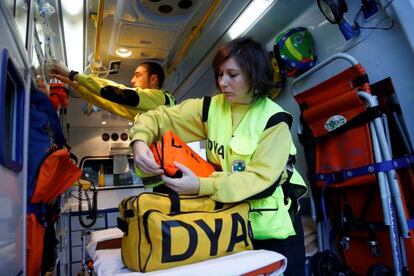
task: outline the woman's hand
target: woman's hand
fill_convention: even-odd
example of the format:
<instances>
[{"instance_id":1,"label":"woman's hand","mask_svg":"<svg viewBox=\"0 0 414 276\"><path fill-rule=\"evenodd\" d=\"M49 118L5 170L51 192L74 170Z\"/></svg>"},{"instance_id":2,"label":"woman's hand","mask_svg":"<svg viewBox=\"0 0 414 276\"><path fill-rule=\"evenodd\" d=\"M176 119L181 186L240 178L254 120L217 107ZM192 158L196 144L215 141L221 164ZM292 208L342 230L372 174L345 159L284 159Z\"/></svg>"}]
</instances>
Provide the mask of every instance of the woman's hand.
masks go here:
<instances>
[{"instance_id":1,"label":"woman's hand","mask_svg":"<svg viewBox=\"0 0 414 276\"><path fill-rule=\"evenodd\" d=\"M136 163L137 166L145 173L155 175L159 175L164 173L164 172L161 168L156 162L152 153L148 145L144 142L140 140L138 140L133 143L133 149L134 159Z\"/></svg>"},{"instance_id":2,"label":"woman's hand","mask_svg":"<svg viewBox=\"0 0 414 276\"><path fill-rule=\"evenodd\" d=\"M162 179L167 187L175 191L180 194L188 195L193 194L198 194L200 185L198 177L189 169L185 166L177 162L174 162L174 164L182 173L182 177L180 178L171 178L165 175L162 175Z\"/></svg>"}]
</instances>

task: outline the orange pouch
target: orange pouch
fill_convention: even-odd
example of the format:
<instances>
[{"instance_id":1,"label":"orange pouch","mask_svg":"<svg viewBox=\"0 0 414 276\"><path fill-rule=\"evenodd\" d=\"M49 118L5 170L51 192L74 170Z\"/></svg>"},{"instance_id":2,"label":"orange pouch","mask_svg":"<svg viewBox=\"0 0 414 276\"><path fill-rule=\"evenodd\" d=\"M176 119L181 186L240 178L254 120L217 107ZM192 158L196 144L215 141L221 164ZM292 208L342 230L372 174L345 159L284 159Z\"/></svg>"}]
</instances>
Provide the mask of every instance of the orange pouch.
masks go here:
<instances>
[{"instance_id":1,"label":"orange pouch","mask_svg":"<svg viewBox=\"0 0 414 276\"><path fill-rule=\"evenodd\" d=\"M59 107L65 108L67 107L69 103L69 99L68 98L69 92L64 83L51 83L50 86L50 99L55 109L61 108Z\"/></svg>"},{"instance_id":2,"label":"orange pouch","mask_svg":"<svg viewBox=\"0 0 414 276\"><path fill-rule=\"evenodd\" d=\"M34 192L30 203L49 202L61 194L80 178L82 172L70 159L68 149L60 149L47 156L40 168Z\"/></svg>"},{"instance_id":3,"label":"orange pouch","mask_svg":"<svg viewBox=\"0 0 414 276\"><path fill-rule=\"evenodd\" d=\"M202 158L194 151L184 142L176 135L171 131L166 131L162 137L162 141L157 143L150 146L151 150L154 155L156 161L164 170L166 174L172 177L181 177L181 171L174 165L174 161L178 162L182 164L194 172L197 176L202 177L206 177L215 171L214 167L209 163Z\"/></svg>"},{"instance_id":4,"label":"orange pouch","mask_svg":"<svg viewBox=\"0 0 414 276\"><path fill-rule=\"evenodd\" d=\"M38 222L36 215L32 213L27 215L27 237L26 260L26 275L30 276L35 275L40 275L41 271L42 260L43 246L45 231L45 227Z\"/></svg>"}]
</instances>

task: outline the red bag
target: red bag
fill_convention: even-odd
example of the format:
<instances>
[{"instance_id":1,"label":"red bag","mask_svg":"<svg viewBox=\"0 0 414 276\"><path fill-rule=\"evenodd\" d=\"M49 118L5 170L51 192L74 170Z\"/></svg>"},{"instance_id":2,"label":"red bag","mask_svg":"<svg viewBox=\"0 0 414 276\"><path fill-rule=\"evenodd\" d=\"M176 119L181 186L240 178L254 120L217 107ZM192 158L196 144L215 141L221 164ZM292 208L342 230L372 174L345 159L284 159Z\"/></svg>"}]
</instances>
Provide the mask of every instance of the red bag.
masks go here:
<instances>
[{"instance_id":1,"label":"red bag","mask_svg":"<svg viewBox=\"0 0 414 276\"><path fill-rule=\"evenodd\" d=\"M27 215L27 233L26 262L26 275L31 276L37 276L41 274L42 258L44 237L45 233L45 228L38 220L35 214L33 213Z\"/></svg>"},{"instance_id":2,"label":"red bag","mask_svg":"<svg viewBox=\"0 0 414 276\"><path fill-rule=\"evenodd\" d=\"M164 170L166 174L172 177L181 177L181 172L174 164L174 160L182 164L194 172L197 176L202 177L206 177L215 171L214 167L208 162L203 159L184 142L177 136L171 131L166 131L162 137L162 141L151 145L150 148L154 156L156 161Z\"/></svg>"},{"instance_id":3,"label":"red bag","mask_svg":"<svg viewBox=\"0 0 414 276\"><path fill-rule=\"evenodd\" d=\"M61 194L72 185L80 178L82 173L80 169L71 161L69 156L70 154L68 150L64 148L56 151L46 157L40 168L34 192L31 199L31 203L45 202L46 203L51 201Z\"/></svg>"},{"instance_id":4,"label":"red bag","mask_svg":"<svg viewBox=\"0 0 414 276\"><path fill-rule=\"evenodd\" d=\"M50 100L54 108L57 110L60 108L65 108L67 107L69 103L69 99L68 98L69 94L68 89L64 83L51 83L50 86Z\"/></svg>"}]
</instances>

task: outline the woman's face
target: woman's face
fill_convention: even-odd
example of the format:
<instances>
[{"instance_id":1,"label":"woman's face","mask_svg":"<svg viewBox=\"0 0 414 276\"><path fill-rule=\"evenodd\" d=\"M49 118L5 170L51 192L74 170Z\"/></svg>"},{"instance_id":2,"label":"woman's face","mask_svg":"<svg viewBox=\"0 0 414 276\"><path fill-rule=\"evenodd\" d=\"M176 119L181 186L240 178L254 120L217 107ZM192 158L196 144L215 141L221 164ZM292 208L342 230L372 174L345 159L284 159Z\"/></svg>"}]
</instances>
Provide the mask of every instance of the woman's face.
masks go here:
<instances>
[{"instance_id":1,"label":"woman's face","mask_svg":"<svg viewBox=\"0 0 414 276\"><path fill-rule=\"evenodd\" d=\"M250 81L246 73L239 65L233 57L231 57L224 62L219 68L218 81L220 89L226 98L228 102L232 103L241 104L250 104L253 99L252 92L248 90L250 90Z\"/></svg>"}]
</instances>

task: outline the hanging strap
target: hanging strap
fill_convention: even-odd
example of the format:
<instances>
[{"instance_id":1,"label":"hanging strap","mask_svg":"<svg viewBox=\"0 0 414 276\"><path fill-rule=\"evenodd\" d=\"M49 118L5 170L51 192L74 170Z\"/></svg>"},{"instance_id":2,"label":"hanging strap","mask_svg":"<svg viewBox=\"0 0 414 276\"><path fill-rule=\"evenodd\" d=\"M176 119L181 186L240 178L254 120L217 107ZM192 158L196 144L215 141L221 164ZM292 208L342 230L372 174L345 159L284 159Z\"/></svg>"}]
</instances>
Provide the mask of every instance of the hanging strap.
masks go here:
<instances>
[{"instance_id":1,"label":"hanging strap","mask_svg":"<svg viewBox=\"0 0 414 276\"><path fill-rule=\"evenodd\" d=\"M343 125L323 135L318 137L314 137L311 131L306 134L302 134L303 137L299 137L301 143L307 146L313 145L324 141L329 138L343 133L349 130L359 126L365 123L372 121L376 118L380 117L383 113L381 109L377 106L373 107L370 107L356 116L351 119Z\"/></svg>"},{"instance_id":2,"label":"hanging strap","mask_svg":"<svg viewBox=\"0 0 414 276\"><path fill-rule=\"evenodd\" d=\"M382 115L382 112L378 106L374 106L376 107L370 107L353 118L343 125L329 132L322 136L314 138L314 142L317 143L330 137L341 134L349 130L359 126L363 124L374 120Z\"/></svg>"},{"instance_id":3,"label":"hanging strap","mask_svg":"<svg viewBox=\"0 0 414 276\"><path fill-rule=\"evenodd\" d=\"M294 170L294 166L296 162L296 159L294 155L289 155L288 161L286 167L287 177L285 181L281 185L283 191L284 197L284 204L287 205L288 203L288 199L292 200L291 201L291 205L289 209L289 212L294 215L298 212L299 208L298 200L298 196L293 186L294 185L290 183L290 180L293 174Z\"/></svg>"},{"instance_id":4,"label":"hanging strap","mask_svg":"<svg viewBox=\"0 0 414 276\"><path fill-rule=\"evenodd\" d=\"M327 173L318 173L309 176L316 181L322 181L329 185L332 184L346 181L346 180L357 177L374 173L383 172L387 172L393 170L410 167L414 165L414 155L403 157L391 160L382 161L382 162L375 163L360 167L350 169Z\"/></svg>"}]
</instances>

